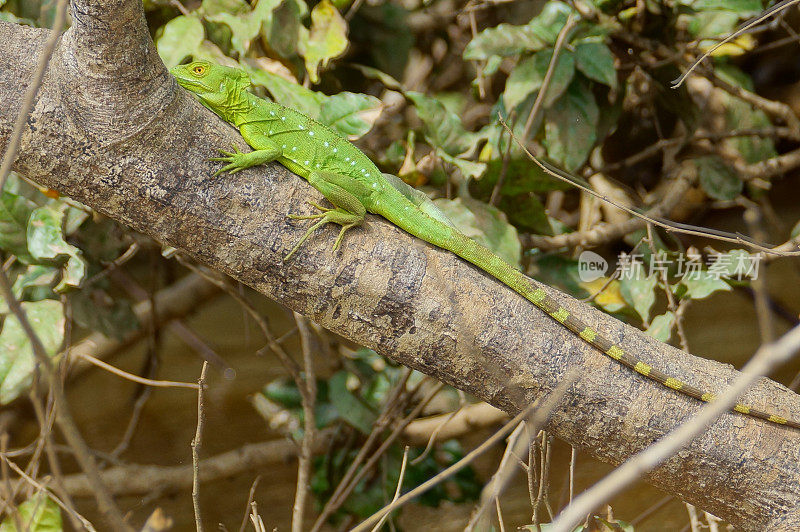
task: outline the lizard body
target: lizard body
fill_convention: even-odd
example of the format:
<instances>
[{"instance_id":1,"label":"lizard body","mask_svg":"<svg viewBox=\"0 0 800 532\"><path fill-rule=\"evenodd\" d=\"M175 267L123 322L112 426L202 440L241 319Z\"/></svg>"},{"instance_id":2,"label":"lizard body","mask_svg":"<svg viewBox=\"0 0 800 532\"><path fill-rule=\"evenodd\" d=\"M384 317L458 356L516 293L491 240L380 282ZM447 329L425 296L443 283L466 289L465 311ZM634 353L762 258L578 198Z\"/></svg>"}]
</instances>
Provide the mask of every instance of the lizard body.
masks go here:
<instances>
[{"instance_id":1,"label":"lizard body","mask_svg":"<svg viewBox=\"0 0 800 532\"><path fill-rule=\"evenodd\" d=\"M317 219L285 258L290 258L317 228L327 223L339 224L341 229L332 249L338 248L346 231L362 223L367 212L380 215L407 232L429 243L452 252L476 266L518 293L596 349L634 371L680 393L704 402L713 401L715 396L656 369L635 357L600 334L549 296L539 283L527 277L486 248L460 232L424 193L416 190L390 174L383 174L365 154L330 128L297 111L258 97L247 91L249 79L243 71L200 60L170 70L180 85L196 94L202 103L237 128L254 151L242 154L237 148L213 159L228 163L216 173L233 172L271 161L277 161L306 180L333 204L333 209L311 204L321 212L308 216L288 215L292 219ZM769 422L800 429L800 423L741 404L736 404L731 410Z\"/></svg>"}]
</instances>

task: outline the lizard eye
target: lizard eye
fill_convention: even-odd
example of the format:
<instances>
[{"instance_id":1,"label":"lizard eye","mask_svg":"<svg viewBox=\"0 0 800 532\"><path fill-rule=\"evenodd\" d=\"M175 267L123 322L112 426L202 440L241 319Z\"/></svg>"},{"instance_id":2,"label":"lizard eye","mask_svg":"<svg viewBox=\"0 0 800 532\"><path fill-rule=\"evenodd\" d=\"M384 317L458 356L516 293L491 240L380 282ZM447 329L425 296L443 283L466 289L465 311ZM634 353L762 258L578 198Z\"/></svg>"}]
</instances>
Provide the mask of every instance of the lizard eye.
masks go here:
<instances>
[{"instance_id":1,"label":"lizard eye","mask_svg":"<svg viewBox=\"0 0 800 532\"><path fill-rule=\"evenodd\" d=\"M195 75L200 76L201 76L205 73L206 69L205 67L201 65L196 65L198 66L193 67L192 71Z\"/></svg>"}]
</instances>

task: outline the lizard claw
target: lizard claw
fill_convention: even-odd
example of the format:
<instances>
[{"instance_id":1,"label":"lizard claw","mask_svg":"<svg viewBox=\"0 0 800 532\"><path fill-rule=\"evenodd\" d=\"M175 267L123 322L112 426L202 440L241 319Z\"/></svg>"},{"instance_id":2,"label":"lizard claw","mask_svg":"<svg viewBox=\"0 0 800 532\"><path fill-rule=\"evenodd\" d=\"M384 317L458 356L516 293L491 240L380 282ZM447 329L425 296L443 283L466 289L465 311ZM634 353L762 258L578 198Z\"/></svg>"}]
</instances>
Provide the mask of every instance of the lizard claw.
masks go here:
<instances>
[{"instance_id":1,"label":"lizard claw","mask_svg":"<svg viewBox=\"0 0 800 532\"><path fill-rule=\"evenodd\" d=\"M312 201L306 200L305 203L323 212L326 212L334 210L334 209L321 206L318 204Z\"/></svg>"}]
</instances>

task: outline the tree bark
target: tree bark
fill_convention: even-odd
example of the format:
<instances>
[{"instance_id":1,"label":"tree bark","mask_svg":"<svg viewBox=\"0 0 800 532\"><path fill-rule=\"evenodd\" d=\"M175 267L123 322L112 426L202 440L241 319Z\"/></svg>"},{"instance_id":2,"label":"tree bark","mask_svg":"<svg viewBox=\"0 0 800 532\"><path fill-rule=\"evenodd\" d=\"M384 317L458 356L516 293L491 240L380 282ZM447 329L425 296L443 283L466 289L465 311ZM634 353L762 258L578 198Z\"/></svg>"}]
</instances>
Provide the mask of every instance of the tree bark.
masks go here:
<instances>
[{"instance_id":1,"label":"tree bark","mask_svg":"<svg viewBox=\"0 0 800 532\"><path fill-rule=\"evenodd\" d=\"M158 58L145 23L140 0L72 0L73 25L62 37L26 129L14 168L22 174L228 274L338 334L472 394L512 414L554 388L570 368L580 368L580 376L547 424L551 433L602 460L616 465L654 441L699 409L699 403L645 379L598 352L509 289L457 257L414 238L374 215L361 229L350 231L339 253L330 252L338 228L324 227L286 264L281 259L306 229L306 223L285 219L288 212L311 212L304 200L323 201L319 194L300 178L277 164L214 177L218 165L207 158L233 143L246 148L239 134L178 87ZM747 530L800 529L796 508L800 501L800 433L730 413L648 476L649 482ZM737 373L729 366L695 357L664 344L553 289L553 297L623 347L658 368L709 391L720 391ZM0 148L4 146L47 32L0 22ZM742 399L747 403L795 419L800 418L800 397L782 386L765 378Z\"/></svg>"}]
</instances>

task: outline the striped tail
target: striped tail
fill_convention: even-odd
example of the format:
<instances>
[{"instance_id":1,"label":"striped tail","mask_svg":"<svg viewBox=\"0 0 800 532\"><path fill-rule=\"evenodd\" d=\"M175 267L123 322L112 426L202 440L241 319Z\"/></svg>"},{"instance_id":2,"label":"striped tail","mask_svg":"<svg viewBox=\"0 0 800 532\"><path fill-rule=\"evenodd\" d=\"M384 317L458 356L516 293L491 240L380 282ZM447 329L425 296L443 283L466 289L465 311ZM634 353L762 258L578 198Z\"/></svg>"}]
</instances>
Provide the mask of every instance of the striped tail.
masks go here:
<instances>
[{"instance_id":1,"label":"striped tail","mask_svg":"<svg viewBox=\"0 0 800 532\"><path fill-rule=\"evenodd\" d=\"M540 288L528 289L528 293L518 292L564 326L601 352L640 374L676 391L704 402L711 402L716 398L716 394L705 392L669 375L632 356L561 307L557 302ZM800 429L800 423L749 406L738 402L730 410L776 424Z\"/></svg>"},{"instance_id":2,"label":"striped tail","mask_svg":"<svg viewBox=\"0 0 800 532\"><path fill-rule=\"evenodd\" d=\"M524 297L575 334L604 354L638 373L671 389L704 402L713 401L716 397L650 366L626 352L562 307L542 289L540 284L515 269L498 256L458 231L416 211L414 215L394 215L394 213L379 213L395 224L410 233L432 244L452 252L475 265ZM730 410L775 424L800 429L800 423L789 419L756 409L744 404L738 403ZM410 216L415 216L415 220L410 220ZM419 218L425 218L421 224Z\"/></svg>"}]
</instances>

